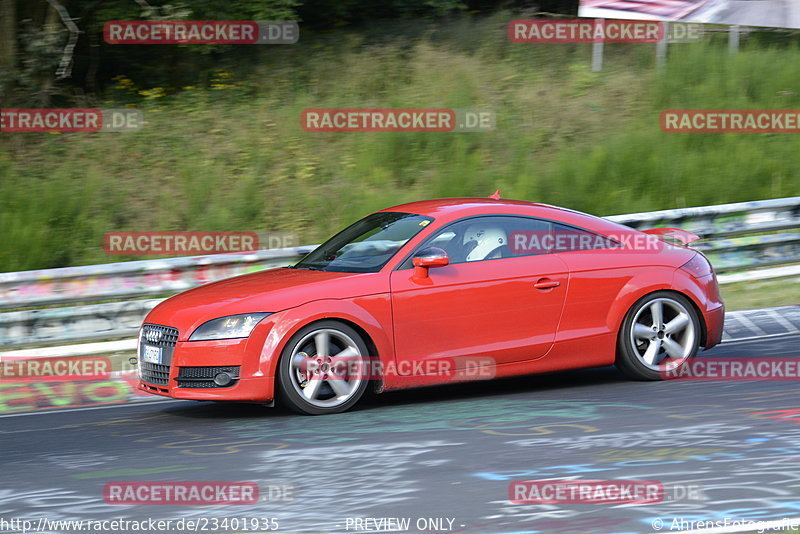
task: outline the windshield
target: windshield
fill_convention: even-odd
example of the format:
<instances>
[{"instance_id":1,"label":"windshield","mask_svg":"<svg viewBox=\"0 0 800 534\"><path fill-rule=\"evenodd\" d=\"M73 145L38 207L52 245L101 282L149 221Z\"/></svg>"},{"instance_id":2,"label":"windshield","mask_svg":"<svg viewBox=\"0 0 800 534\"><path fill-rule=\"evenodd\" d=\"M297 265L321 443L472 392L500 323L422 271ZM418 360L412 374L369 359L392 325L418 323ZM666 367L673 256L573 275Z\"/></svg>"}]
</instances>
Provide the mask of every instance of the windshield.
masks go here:
<instances>
[{"instance_id":1,"label":"windshield","mask_svg":"<svg viewBox=\"0 0 800 534\"><path fill-rule=\"evenodd\" d=\"M396 212L380 212L369 215L353 224L321 245L295 265L294 268L342 272L355 272L362 273L379 271L403 245L416 235L434 219L415 214Z\"/></svg>"}]
</instances>

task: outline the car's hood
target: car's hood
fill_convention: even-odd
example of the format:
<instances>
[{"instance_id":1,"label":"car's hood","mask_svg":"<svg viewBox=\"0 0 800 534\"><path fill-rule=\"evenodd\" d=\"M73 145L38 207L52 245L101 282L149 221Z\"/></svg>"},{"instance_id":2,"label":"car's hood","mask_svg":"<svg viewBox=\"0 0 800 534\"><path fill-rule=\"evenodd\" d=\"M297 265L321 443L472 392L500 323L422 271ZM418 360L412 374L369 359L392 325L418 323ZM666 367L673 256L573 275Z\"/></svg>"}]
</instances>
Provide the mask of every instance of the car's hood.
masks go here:
<instances>
[{"instance_id":1,"label":"car's hood","mask_svg":"<svg viewBox=\"0 0 800 534\"><path fill-rule=\"evenodd\" d=\"M388 277L379 273L356 274L316 271L299 269L279 268L230 278L200 286L171 297L154 308L145 318L145 322L173 326L180 330L179 340L185 340L196 327L209 320L229 315L256 312L276 312L320 299L340 299L388 291Z\"/></svg>"}]
</instances>

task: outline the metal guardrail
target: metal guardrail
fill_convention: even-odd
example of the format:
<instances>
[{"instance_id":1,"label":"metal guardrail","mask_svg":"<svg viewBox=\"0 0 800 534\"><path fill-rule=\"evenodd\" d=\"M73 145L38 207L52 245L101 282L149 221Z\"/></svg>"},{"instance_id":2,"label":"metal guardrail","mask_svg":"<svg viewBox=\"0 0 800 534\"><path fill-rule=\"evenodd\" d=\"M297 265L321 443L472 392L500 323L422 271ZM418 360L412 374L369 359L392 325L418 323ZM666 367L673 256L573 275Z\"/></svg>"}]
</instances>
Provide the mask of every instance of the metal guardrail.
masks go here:
<instances>
[{"instance_id":1,"label":"metal guardrail","mask_svg":"<svg viewBox=\"0 0 800 534\"><path fill-rule=\"evenodd\" d=\"M800 228L800 197L785 198L632 214L606 217L611 220L639 229L662 227L677 227L696 234L704 239L691 245L707 255L718 273L724 273L800 262L800 233L786 231Z\"/></svg>"},{"instance_id":2,"label":"metal guardrail","mask_svg":"<svg viewBox=\"0 0 800 534\"><path fill-rule=\"evenodd\" d=\"M283 266L313 250L314 246L264 250L240 254L222 254L124 262L43 270L0 273L0 310L80 302L91 302L172 294L209 282L242 274Z\"/></svg>"},{"instance_id":3,"label":"metal guardrail","mask_svg":"<svg viewBox=\"0 0 800 534\"><path fill-rule=\"evenodd\" d=\"M29 347L123 338L135 335L143 316L164 297L213 281L233 276L287 265L313 249L313 246L266 250L243 254L227 254L125 262L46 270L0 273L0 312L0 341L0 348ZM734 281L800 274L800 266L752 271L759 267L800 263L800 233L786 231L800 228L800 197L612 216L608 219L640 229L659 227L677 227L700 235L704 240L692 245L707 254L718 272L748 271L744 273L721 275L721 283L727 277Z\"/></svg>"},{"instance_id":4,"label":"metal guardrail","mask_svg":"<svg viewBox=\"0 0 800 534\"><path fill-rule=\"evenodd\" d=\"M0 347L23 347L37 344L74 343L128 337L136 334L143 319L150 310L165 299L140 299L128 301L96 304L80 306L9 312L0 314Z\"/></svg>"}]
</instances>

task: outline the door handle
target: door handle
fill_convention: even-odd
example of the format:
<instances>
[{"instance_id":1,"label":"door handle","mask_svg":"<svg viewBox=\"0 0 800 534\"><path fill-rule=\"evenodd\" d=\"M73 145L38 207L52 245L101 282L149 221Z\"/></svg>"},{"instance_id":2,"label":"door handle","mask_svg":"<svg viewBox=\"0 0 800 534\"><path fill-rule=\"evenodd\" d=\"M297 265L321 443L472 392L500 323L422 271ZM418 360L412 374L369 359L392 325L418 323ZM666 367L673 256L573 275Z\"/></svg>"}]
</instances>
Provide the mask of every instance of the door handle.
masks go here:
<instances>
[{"instance_id":1,"label":"door handle","mask_svg":"<svg viewBox=\"0 0 800 534\"><path fill-rule=\"evenodd\" d=\"M533 286L537 289L551 289L560 286L560 282L558 281L551 280L548 278L542 278L537 281Z\"/></svg>"}]
</instances>

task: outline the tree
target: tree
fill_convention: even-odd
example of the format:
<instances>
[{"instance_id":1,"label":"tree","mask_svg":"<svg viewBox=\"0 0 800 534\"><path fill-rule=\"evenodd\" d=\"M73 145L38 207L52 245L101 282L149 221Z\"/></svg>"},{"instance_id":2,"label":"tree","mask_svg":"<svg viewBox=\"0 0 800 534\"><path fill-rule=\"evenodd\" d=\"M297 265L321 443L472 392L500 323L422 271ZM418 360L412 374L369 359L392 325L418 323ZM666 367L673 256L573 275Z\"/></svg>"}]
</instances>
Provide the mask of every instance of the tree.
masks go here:
<instances>
[{"instance_id":1,"label":"tree","mask_svg":"<svg viewBox=\"0 0 800 534\"><path fill-rule=\"evenodd\" d=\"M0 104L5 104L10 99L13 81L15 77L17 62L17 41L16 32L17 28L16 11L16 0L0 0Z\"/></svg>"}]
</instances>

